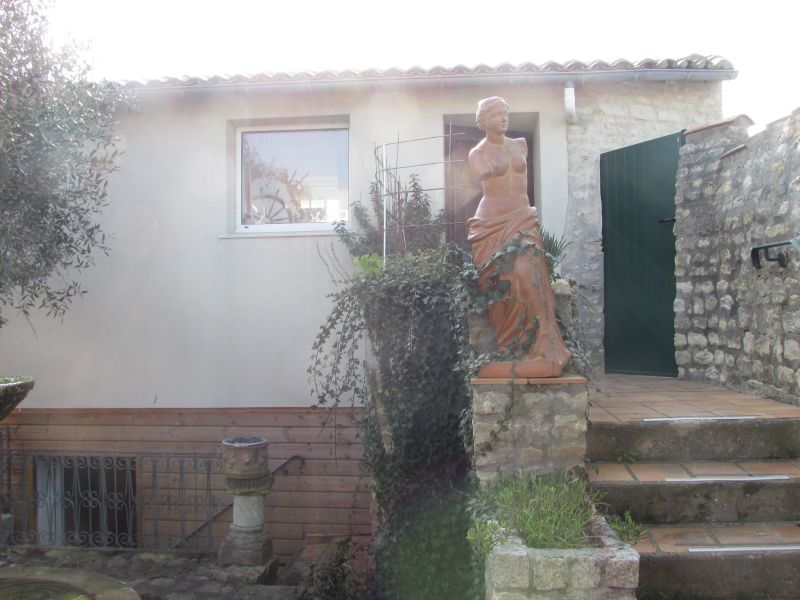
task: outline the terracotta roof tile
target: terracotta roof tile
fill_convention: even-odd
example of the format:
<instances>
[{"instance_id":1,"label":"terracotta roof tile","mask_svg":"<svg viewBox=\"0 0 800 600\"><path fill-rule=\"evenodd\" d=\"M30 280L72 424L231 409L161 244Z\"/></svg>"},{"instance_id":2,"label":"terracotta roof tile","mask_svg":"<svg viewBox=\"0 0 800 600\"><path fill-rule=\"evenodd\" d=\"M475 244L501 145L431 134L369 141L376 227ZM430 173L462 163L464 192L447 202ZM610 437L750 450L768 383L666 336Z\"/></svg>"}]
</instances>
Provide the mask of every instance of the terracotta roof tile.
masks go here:
<instances>
[{"instance_id":1,"label":"terracotta roof tile","mask_svg":"<svg viewBox=\"0 0 800 600\"><path fill-rule=\"evenodd\" d=\"M265 72L256 74L218 75L207 77L172 77L143 81L133 81L123 82L130 87L158 88L181 87L202 87L254 85L334 83L449 78L499 75L576 74L588 75L632 71L662 70L683 71L714 71L720 79L733 79L737 74L729 60L716 56L705 56L694 54L680 59L644 59L634 62L623 59L616 60L610 63L600 60L585 62L573 60L562 63L550 61L538 65L530 62L514 65L508 63L492 66L481 64L469 67L462 64L452 67L436 66L429 68L422 67L356 70L291 72Z\"/></svg>"}]
</instances>

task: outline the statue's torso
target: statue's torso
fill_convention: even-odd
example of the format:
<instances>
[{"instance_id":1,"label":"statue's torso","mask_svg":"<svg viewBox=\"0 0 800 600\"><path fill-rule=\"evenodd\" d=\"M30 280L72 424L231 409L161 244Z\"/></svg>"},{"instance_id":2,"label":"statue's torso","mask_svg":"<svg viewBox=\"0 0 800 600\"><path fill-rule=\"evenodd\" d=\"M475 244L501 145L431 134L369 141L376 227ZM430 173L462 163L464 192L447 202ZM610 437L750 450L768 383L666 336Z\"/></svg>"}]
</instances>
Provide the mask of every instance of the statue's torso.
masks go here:
<instances>
[{"instance_id":1,"label":"statue's torso","mask_svg":"<svg viewBox=\"0 0 800 600\"><path fill-rule=\"evenodd\" d=\"M484 141L474 148L470 156L470 164L474 174L482 181L484 194L475 214L476 218L493 218L512 212L529 205L527 190L527 148L524 140L520 140L505 138L503 145L495 145Z\"/></svg>"}]
</instances>

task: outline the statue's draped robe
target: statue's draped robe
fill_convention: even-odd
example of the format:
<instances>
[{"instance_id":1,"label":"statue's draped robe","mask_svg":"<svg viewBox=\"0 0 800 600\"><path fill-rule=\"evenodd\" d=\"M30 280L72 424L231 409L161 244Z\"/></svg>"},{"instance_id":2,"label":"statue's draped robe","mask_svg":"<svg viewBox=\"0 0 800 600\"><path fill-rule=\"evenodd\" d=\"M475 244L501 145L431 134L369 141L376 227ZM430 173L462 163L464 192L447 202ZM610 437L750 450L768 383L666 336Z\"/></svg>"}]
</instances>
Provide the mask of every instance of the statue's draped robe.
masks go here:
<instances>
[{"instance_id":1,"label":"statue's draped robe","mask_svg":"<svg viewBox=\"0 0 800 600\"><path fill-rule=\"evenodd\" d=\"M499 279L508 281L510 286L505 299L495 302L489 306L489 320L496 333L498 347L502 350L515 350L530 334L533 327L537 328L534 345L524 354L530 358L550 358L555 345L559 353L567 353L557 327L553 297L549 290L549 275L542 249L537 211L531 207L524 207L507 214L487 219L473 217L467 221L469 234L467 240L472 246L474 264L480 269L479 289L484 290L488 280L497 269L495 265L487 264L495 253L503 250L508 243L524 234L523 243L533 243L539 250L538 257L532 248L515 256L513 268L499 275ZM537 326L540 321L544 327Z\"/></svg>"}]
</instances>

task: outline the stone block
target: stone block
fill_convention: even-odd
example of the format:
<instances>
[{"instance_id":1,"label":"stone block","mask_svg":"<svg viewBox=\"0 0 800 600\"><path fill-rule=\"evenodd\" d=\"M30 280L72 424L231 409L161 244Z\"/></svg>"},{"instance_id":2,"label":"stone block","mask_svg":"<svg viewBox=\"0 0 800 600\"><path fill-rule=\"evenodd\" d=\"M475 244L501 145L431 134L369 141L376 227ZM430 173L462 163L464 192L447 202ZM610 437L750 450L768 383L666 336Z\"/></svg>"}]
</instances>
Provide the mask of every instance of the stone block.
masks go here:
<instances>
[{"instance_id":1,"label":"stone block","mask_svg":"<svg viewBox=\"0 0 800 600\"><path fill-rule=\"evenodd\" d=\"M572 393L564 392L559 392L555 394L554 406L556 411L561 411L563 406L579 414L584 415L588 406L588 394L584 386L581 386L581 389Z\"/></svg>"},{"instance_id":2,"label":"stone block","mask_svg":"<svg viewBox=\"0 0 800 600\"><path fill-rule=\"evenodd\" d=\"M714 354L706 350L702 350L704 351L697 352L693 354L693 359L695 363L702 365L710 365L714 363Z\"/></svg>"},{"instance_id":3,"label":"stone block","mask_svg":"<svg viewBox=\"0 0 800 600\"><path fill-rule=\"evenodd\" d=\"M481 389L489 386L475 386L473 389L473 413L478 415L497 414L503 413L511 403L511 397L506 393L489 389Z\"/></svg>"},{"instance_id":4,"label":"stone block","mask_svg":"<svg viewBox=\"0 0 800 600\"><path fill-rule=\"evenodd\" d=\"M742 348L745 353L749 355L753 353L755 345L755 336L749 331L744 334L742 341Z\"/></svg>"},{"instance_id":5,"label":"stone block","mask_svg":"<svg viewBox=\"0 0 800 600\"><path fill-rule=\"evenodd\" d=\"M708 340L706 336L701 333L692 332L688 334L687 339L690 346L698 348L706 348L708 345Z\"/></svg>"},{"instance_id":6,"label":"stone block","mask_svg":"<svg viewBox=\"0 0 800 600\"><path fill-rule=\"evenodd\" d=\"M272 552L272 542L269 536L259 531L253 531L240 528L235 525L231 525L227 537L220 543L218 555L220 564L225 565L258 566L266 564Z\"/></svg>"},{"instance_id":7,"label":"stone block","mask_svg":"<svg viewBox=\"0 0 800 600\"><path fill-rule=\"evenodd\" d=\"M544 451L538 448L530 447L525 448L521 448L517 450L517 461L523 468L528 465L539 465L543 464L545 455Z\"/></svg>"},{"instance_id":8,"label":"stone block","mask_svg":"<svg viewBox=\"0 0 800 600\"><path fill-rule=\"evenodd\" d=\"M512 433L507 427L504 431L502 426L496 422L492 423L483 423L473 422L473 436L475 447L480 447L486 444L505 443L512 444L514 437Z\"/></svg>"},{"instance_id":9,"label":"stone block","mask_svg":"<svg viewBox=\"0 0 800 600\"><path fill-rule=\"evenodd\" d=\"M494 468L500 466L511 466L515 463L516 451L512 446L495 445L493 449L484 451L480 449L476 449L475 463L476 467L487 468Z\"/></svg>"},{"instance_id":10,"label":"stone block","mask_svg":"<svg viewBox=\"0 0 800 600\"><path fill-rule=\"evenodd\" d=\"M540 393L523 393L517 396L515 400L514 413L520 415L550 414L553 410L553 401L556 390L552 390L551 393L544 392Z\"/></svg>"},{"instance_id":11,"label":"stone block","mask_svg":"<svg viewBox=\"0 0 800 600\"><path fill-rule=\"evenodd\" d=\"M547 600L541 597L532 597L526 592L511 592L503 591L501 592L495 592L488 596L487 595L487 599L494 600Z\"/></svg>"},{"instance_id":12,"label":"stone block","mask_svg":"<svg viewBox=\"0 0 800 600\"><path fill-rule=\"evenodd\" d=\"M586 453L586 445L585 442L582 444L576 444L568 446L561 446L548 448L548 453L553 463L565 467L572 466L578 464L582 464L585 459Z\"/></svg>"},{"instance_id":13,"label":"stone block","mask_svg":"<svg viewBox=\"0 0 800 600\"><path fill-rule=\"evenodd\" d=\"M550 435L550 426L543 426L542 423L534 424L530 424L523 421L514 421L510 428L513 433L514 444L517 449L531 446L535 447L547 445Z\"/></svg>"},{"instance_id":14,"label":"stone block","mask_svg":"<svg viewBox=\"0 0 800 600\"><path fill-rule=\"evenodd\" d=\"M790 368L783 366L779 366L777 369L777 376L778 380L782 385L787 386L792 386L795 381L795 371Z\"/></svg>"},{"instance_id":15,"label":"stone block","mask_svg":"<svg viewBox=\"0 0 800 600\"><path fill-rule=\"evenodd\" d=\"M605 567L604 582L605 585L612 588L629 588L634 589L638 586L639 580L639 560L638 555L634 553L627 553L612 557L607 562Z\"/></svg>"},{"instance_id":16,"label":"stone block","mask_svg":"<svg viewBox=\"0 0 800 600\"><path fill-rule=\"evenodd\" d=\"M570 557L562 553L558 553L551 550L545 550L529 549L532 571L532 586L534 591L544 591L561 590L567 588L570 574Z\"/></svg>"},{"instance_id":17,"label":"stone block","mask_svg":"<svg viewBox=\"0 0 800 600\"><path fill-rule=\"evenodd\" d=\"M569 587L573 589L577 589L581 590L597 588L601 582L601 566L602 560L598 560L598 556L586 553L587 555L577 554L572 562L570 576Z\"/></svg>"},{"instance_id":18,"label":"stone block","mask_svg":"<svg viewBox=\"0 0 800 600\"><path fill-rule=\"evenodd\" d=\"M528 589L530 580L530 565L525 547L517 541L511 541L511 543L499 544L494 547L487 560L487 580L491 579L492 584L496 590L521 589Z\"/></svg>"},{"instance_id":19,"label":"stone block","mask_svg":"<svg viewBox=\"0 0 800 600\"><path fill-rule=\"evenodd\" d=\"M786 360L793 362L800 361L800 344L797 340L789 339L784 341L783 356Z\"/></svg>"}]
</instances>

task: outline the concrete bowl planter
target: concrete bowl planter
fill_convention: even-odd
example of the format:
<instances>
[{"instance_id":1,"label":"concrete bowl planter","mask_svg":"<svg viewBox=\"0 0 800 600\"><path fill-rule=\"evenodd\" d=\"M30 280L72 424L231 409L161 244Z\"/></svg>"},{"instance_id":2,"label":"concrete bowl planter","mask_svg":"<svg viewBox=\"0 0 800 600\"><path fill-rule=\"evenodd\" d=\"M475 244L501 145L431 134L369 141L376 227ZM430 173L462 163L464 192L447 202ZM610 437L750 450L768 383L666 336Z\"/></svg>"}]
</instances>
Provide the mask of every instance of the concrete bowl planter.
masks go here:
<instances>
[{"instance_id":1,"label":"concrete bowl planter","mask_svg":"<svg viewBox=\"0 0 800 600\"><path fill-rule=\"evenodd\" d=\"M596 546L576 549L527 548L519 538L510 537L505 541L494 546L486 560L486 600L634 600L639 576L639 555L629 544L622 543L602 516L597 515L589 527L589 534L598 541Z\"/></svg>"},{"instance_id":2,"label":"concrete bowl planter","mask_svg":"<svg viewBox=\"0 0 800 600\"><path fill-rule=\"evenodd\" d=\"M268 460L268 443L265 438L257 437L237 437L224 439L222 443L223 451L223 460L225 475L230 478L246 479L259 477L269 473Z\"/></svg>"},{"instance_id":3,"label":"concrete bowl planter","mask_svg":"<svg viewBox=\"0 0 800 600\"><path fill-rule=\"evenodd\" d=\"M272 477L268 462L268 442L265 438L257 437L237 437L223 440L222 447L223 470L226 477L226 487L231 493L243 495L260 495L270 488L272 483Z\"/></svg>"},{"instance_id":4,"label":"concrete bowl planter","mask_svg":"<svg viewBox=\"0 0 800 600\"><path fill-rule=\"evenodd\" d=\"M19 376L15 377L0 377L0 420L5 419L22 401L34 386L34 380L30 377Z\"/></svg>"}]
</instances>

